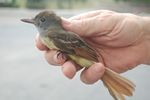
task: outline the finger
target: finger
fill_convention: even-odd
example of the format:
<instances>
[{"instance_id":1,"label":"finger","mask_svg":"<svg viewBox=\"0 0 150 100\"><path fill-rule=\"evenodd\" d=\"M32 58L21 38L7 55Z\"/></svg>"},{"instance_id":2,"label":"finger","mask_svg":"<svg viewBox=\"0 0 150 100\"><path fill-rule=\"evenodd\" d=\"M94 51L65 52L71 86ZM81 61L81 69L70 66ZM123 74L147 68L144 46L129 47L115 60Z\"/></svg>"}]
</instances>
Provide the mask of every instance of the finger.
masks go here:
<instances>
[{"instance_id":1,"label":"finger","mask_svg":"<svg viewBox=\"0 0 150 100\"><path fill-rule=\"evenodd\" d=\"M76 64L72 61L69 61L65 62L62 66L62 71L65 76L70 79L71 79L75 76L76 72L82 69L82 67Z\"/></svg>"},{"instance_id":2,"label":"finger","mask_svg":"<svg viewBox=\"0 0 150 100\"><path fill-rule=\"evenodd\" d=\"M80 35L81 36L85 37L89 37L95 35L95 34L102 35L110 33L115 26L118 21L120 17L118 13L118 16L116 13L115 15L111 13L104 13L102 14L94 17L78 20L70 20L72 21L66 20L62 20L62 24L63 26L66 30L74 32Z\"/></svg>"},{"instance_id":3,"label":"finger","mask_svg":"<svg viewBox=\"0 0 150 100\"><path fill-rule=\"evenodd\" d=\"M68 19L71 20L77 20L84 19L92 17L94 17L101 14L102 13L107 13L105 12L109 13L107 12L112 12L114 11L104 10L94 10L96 11L91 11L77 15L70 18Z\"/></svg>"},{"instance_id":4,"label":"finger","mask_svg":"<svg viewBox=\"0 0 150 100\"><path fill-rule=\"evenodd\" d=\"M36 37L35 42L36 40L36 46L39 50L44 51L44 50L48 50L48 49L42 42L39 36L39 34L37 34Z\"/></svg>"},{"instance_id":5,"label":"finger","mask_svg":"<svg viewBox=\"0 0 150 100\"><path fill-rule=\"evenodd\" d=\"M100 10L95 10L97 11L92 11L84 13L74 16L68 19L71 20L78 20L92 17L98 15L103 11Z\"/></svg>"},{"instance_id":6,"label":"finger","mask_svg":"<svg viewBox=\"0 0 150 100\"><path fill-rule=\"evenodd\" d=\"M58 54L60 53L56 50L49 50L45 52L45 57L48 63L52 65L63 65L67 59L67 57L63 54Z\"/></svg>"},{"instance_id":7,"label":"finger","mask_svg":"<svg viewBox=\"0 0 150 100\"><path fill-rule=\"evenodd\" d=\"M74 32L80 35L81 36L89 36L94 32L98 31L99 30L100 24L98 21L99 19L96 18L98 17L94 17L85 19L77 20L71 20L71 21L64 19L62 19L62 24L63 26L66 30Z\"/></svg>"},{"instance_id":8,"label":"finger","mask_svg":"<svg viewBox=\"0 0 150 100\"><path fill-rule=\"evenodd\" d=\"M62 71L65 76L70 79L72 79L75 75L77 71L76 66L72 61L69 61L65 62L62 66Z\"/></svg>"},{"instance_id":9,"label":"finger","mask_svg":"<svg viewBox=\"0 0 150 100\"><path fill-rule=\"evenodd\" d=\"M81 80L86 84L92 84L99 80L103 75L105 70L105 66L104 68L103 64L99 63L97 63L93 64L90 68L84 70L81 74Z\"/></svg>"}]
</instances>

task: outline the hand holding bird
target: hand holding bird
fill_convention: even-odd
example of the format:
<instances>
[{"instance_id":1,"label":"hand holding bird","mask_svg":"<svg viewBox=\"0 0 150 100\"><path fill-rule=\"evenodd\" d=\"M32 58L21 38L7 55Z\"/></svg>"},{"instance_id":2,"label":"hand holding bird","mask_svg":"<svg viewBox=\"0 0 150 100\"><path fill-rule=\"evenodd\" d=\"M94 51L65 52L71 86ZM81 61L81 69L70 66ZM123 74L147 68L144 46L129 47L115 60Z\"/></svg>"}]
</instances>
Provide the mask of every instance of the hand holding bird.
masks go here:
<instances>
[{"instance_id":1,"label":"hand holding bird","mask_svg":"<svg viewBox=\"0 0 150 100\"><path fill-rule=\"evenodd\" d=\"M117 100L119 99L124 100L124 96L123 95L131 96L134 89L134 84L128 80L122 77L116 73L109 69L104 67L103 65L104 65L116 71L116 72L120 72L125 71L136 65L129 64L125 61L129 60L132 61L132 57L138 57L133 54L130 60L128 56L127 58L126 56L128 55L122 55L121 57L122 52L127 53L134 51L135 53L135 48L131 47L136 47L140 46L134 45L138 42L138 38L129 38L129 35L132 31L132 37L138 36L137 37L141 36L141 27L139 23L135 22L136 20L128 20L125 14L121 14L109 11L94 11L96 12L91 12L87 14L80 15L73 18L69 21L65 20L61 22L61 20L59 17L51 15L50 14L48 18L44 17L47 16L46 12L43 12L35 17L34 20L23 20L30 23L34 23L34 24L38 29L40 33L41 41L50 49L58 49L67 54L74 62L83 67L87 67L87 64L80 62L82 60L87 62L89 67L89 65L93 66L97 64L93 63L99 61L104 64L100 65L103 69L102 74L98 77L102 77L104 84L108 89L111 95ZM41 44L39 45L40 44L36 45L40 48L45 48L46 50L46 47ZM135 18L139 19L139 16L129 15L127 16L130 17L134 16ZM129 34L126 34L127 33L126 28L130 29L129 30ZM97 26L92 29L89 27L93 26L93 25ZM131 22L133 26L128 27L128 24L131 24ZM84 74L89 71L86 69L84 72ZM119 67L125 65L126 65L127 63L127 67ZM75 34L73 34L78 32L79 36ZM76 60L77 56L81 56L77 58L80 60ZM133 61L133 63L139 64L137 62ZM65 29L69 31L64 31L63 26ZM92 67L88 68L92 70L93 67ZM114 62L108 61L112 59L112 60ZM105 21L103 20L107 17ZM47 25L45 26L43 28L43 25ZM121 52L119 54L119 51L123 51ZM116 65L114 68L113 65ZM43 21L47 20L47 22ZM55 45L51 45L51 43L53 44ZM136 53L138 53L138 49ZM61 26L62 23L63 27ZM136 30L134 28L135 26ZM82 38L79 37L81 36ZM63 54L62 57L63 59ZM85 58L87 59L82 59ZM118 69L120 70L115 70ZM101 75L104 74L103 76Z\"/></svg>"},{"instance_id":2,"label":"hand holding bird","mask_svg":"<svg viewBox=\"0 0 150 100\"><path fill-rule=\"evenodd\" d=\"M100 53L103 58L106 65L106 66L119 73L121 73L136 67L136 65L143 64L148 64L150 59L146 59L149 54L147 54L146 49L147 46L144 44L146 40L147 39L140 39L143 38L145 34L142 35L141 29L139 26L143 25L144 22L142 17L130 14L119 13L111 11L103 10L96 10L98 11L93 11L85 13L66 19L62 18L62 25L66 30L71 31L72 31L78 34L88 42L93 48L97 49L97 53ZM37 33L36 41L36 45L39 50L46 51L45 53L45 57L50 64L58 65L61 59L57 59L56 57L57 53L53 50L48 50L48 49L41 41L38 34ZM62 68L67 71L64 73L68 78L73 76L71 75L75 75L76 70L80 69L79 66L72 65L72 63L68 62L73 67L69 68L66 66ZM85 69L85 70L82 75L83 75L83 80L87 80L88 81L84 83L93 83L101 77L96 75L91 74L91 76L87 77L86 78L87 74L85 75L84 75L88 69ZM100 72L104 72L101 70L104 70L103 65L99 68ZM92 72L90 69L88 73ZM92 79L96 77L95 81ZM115 33L118 32L117 34Z\"/></svg>"}]
</instances>

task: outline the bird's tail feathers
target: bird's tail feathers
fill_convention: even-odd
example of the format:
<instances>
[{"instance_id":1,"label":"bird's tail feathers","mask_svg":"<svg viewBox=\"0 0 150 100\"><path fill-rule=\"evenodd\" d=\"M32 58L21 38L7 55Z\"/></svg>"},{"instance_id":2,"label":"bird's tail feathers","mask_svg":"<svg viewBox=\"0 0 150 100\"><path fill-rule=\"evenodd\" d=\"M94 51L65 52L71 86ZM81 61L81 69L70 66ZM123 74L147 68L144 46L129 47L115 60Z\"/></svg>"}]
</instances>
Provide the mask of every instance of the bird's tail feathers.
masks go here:
<instances>
[{"instance_id":1,"label":"bird's tail feathers","mask_svg":"<svg viewBox=\"0 0 150 100\"><path fill-rule=\"evenodd\" d=\"M107 68L106 69L106 70L103 77L102 78L103 84L107 87L109 92L115 100L125 100L125 97L123 96L132 96L135 89L135 85L129 80L115 72Z\"/></svg>"}]
</instances>

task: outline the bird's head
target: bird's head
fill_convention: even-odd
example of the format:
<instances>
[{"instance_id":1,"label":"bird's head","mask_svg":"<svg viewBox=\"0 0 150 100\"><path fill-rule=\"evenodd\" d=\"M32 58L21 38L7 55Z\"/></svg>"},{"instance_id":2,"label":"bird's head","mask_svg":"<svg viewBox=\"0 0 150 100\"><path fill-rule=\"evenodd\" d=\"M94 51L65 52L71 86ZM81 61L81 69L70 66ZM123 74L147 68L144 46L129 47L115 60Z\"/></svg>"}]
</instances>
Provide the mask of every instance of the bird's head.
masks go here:
<instances>
[{"instance_id":1,"label":"bird's head","mask_svg":"<svg viewBox=\"0 0 150 100\"><path fill-rule=\"evenodd\" d=\"M38 14L32 19L20 19L24 22L25 22L33 24L37 27L40 33L44 31L47 31L50 27L50 29L55 28L61 27L61 18L58 16L52 11L43 11Z\"/></svg>"}]
</instances>

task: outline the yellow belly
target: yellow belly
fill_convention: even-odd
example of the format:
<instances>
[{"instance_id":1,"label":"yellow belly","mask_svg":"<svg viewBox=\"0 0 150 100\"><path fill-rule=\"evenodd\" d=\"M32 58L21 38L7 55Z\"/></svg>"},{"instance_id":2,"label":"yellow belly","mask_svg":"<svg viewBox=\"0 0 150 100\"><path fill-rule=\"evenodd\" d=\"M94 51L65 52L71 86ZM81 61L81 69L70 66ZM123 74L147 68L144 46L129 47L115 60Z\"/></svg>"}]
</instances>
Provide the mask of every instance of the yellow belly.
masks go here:
<instances>
[{"instance_id":1,"label":"yellow belly","mask_svg":"<svg viewBox=\"0 0 150 100\"><path fill-rule=\"evenodd\" d=\"M59 49L53 44L52 40L51 40L47 37L42 37L42 42L50 49Z\"/></svg>"},{"instance_id":2,"label":"yellow belly","mask_svg":"<svg viewBox=\"0 0 150 100\"><path fill-rule=\"evenodd\" d=\"M70 55L72 54L68 55L71 59L72 60L76 63L82 67L90 67L94 62L90 60L84 58L76 55Z\"/></svg>"},{"instance_id":3,"label":"yellow belly","mask_svg":"<svg viewBox=\"0 0 150 100\"><path fill-rule=\"evenodd\" d=\"M72 54L67 55L70 56L68 57L72 59L70 60L72 60L76 63L80 65L82 67L90 67L94 62L86 59L82 57ZM55 49L60 50L53 44L52 40L51 40L47 37L42 37L42 42L50 49Z\"/></svg>"}]
</instances>

